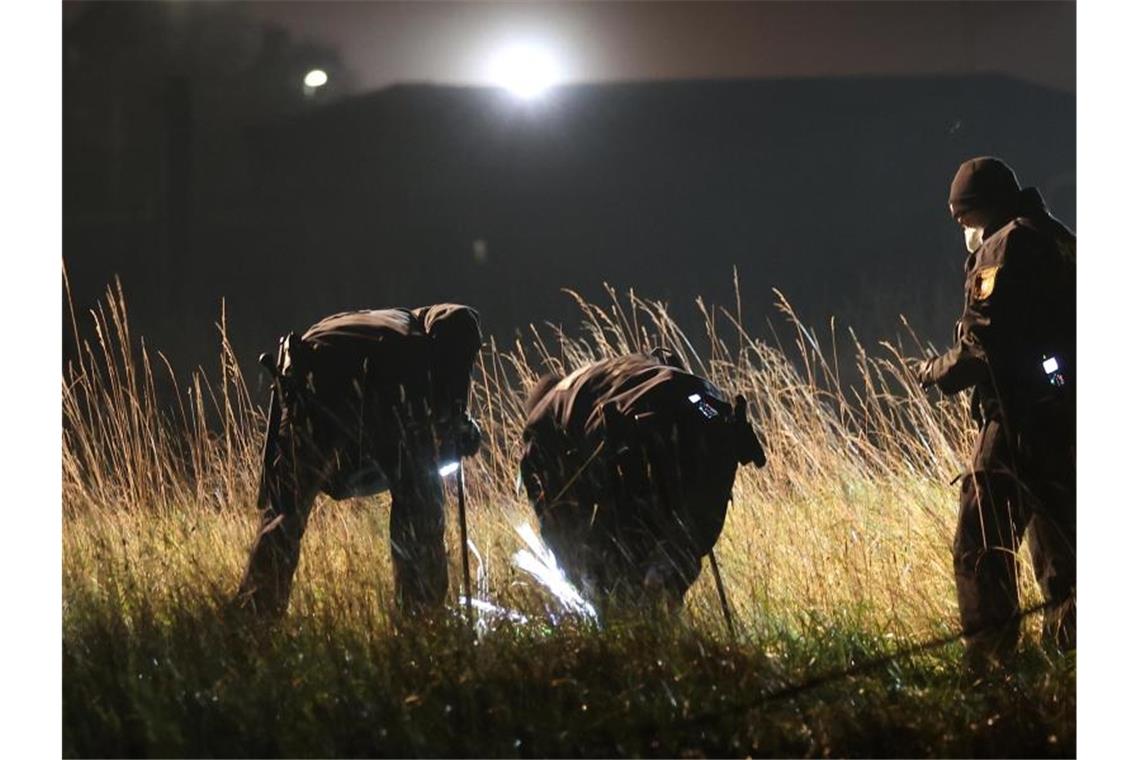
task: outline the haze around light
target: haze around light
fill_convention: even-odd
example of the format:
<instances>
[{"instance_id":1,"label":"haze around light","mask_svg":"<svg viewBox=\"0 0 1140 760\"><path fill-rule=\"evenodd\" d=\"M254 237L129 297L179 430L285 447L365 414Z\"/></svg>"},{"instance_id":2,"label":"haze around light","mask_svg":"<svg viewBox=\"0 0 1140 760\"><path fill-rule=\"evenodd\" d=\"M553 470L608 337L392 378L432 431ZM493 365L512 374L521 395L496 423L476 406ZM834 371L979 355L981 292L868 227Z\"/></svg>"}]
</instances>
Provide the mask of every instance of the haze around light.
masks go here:
<instances>
[{"instance_id":1,"label":"haze around light","mask_svg":"<svg viewBox=\"0 0 1140 760\"><path fill-rule=\"evenodd\" d=\"M970 3L934 1L918 3L838 2L785 3L697 2L644 3L400 2L368 3L267 0L238 6L246 13L287 29L296 39L333 46L353 78L351 89L363 91L404 83L489 86L487 70L499 52L516 44L540 44L560 67L555 85L668 80L957 74L984 72L1004 74L1070 92L1075 92L1075 3L1000 2ZM528 93L543 91L544 85L504 73L497 83ZM351 85L340 82L342 94Z\"/></svg>"},{"instance_id":2,"label":"haze around light","mask_svg":"<svg viewBox=\"0 0 1140 760\"><path fill-rule=\"evenodd\" d=\"M565 65L558 54L550 46L534 41L517 41L501 45L489 53L484 75L487 82L494 86L503 88L518 98L529 100L540 98L552 87L564 81L566 74Z\"/></svg>"}]
</instances>

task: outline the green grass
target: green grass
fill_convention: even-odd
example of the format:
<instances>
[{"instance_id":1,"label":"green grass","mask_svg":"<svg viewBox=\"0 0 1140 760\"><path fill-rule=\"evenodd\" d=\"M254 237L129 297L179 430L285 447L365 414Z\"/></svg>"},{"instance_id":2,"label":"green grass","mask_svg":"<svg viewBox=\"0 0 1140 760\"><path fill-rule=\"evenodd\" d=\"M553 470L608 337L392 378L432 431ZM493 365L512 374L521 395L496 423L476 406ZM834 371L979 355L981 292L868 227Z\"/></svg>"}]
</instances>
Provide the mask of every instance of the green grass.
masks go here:
<instances>
[{"instance_id":1,"label":"green grass","mask_svg":"<svg viewBox=\"0 0 1140 760\"><path fill-rule=\"evenodd\" d=\"M1032 618L1017 658L1008 669L977 681L964 674L958 642L797 691L799 685L954 632L957 619L949 552L956 507L950 480L966 454L972 433L962 400L926 399L900 371L901 346L883 346L842 371L826 343L794 321L793 358L775 340L761 341L738 330L739 314L708 311L708 334L696 350L659 305L631 297L603 308L584 303L583 338L535 330L530 345L488 346L477 369L474 407L490 441L468 470L472 539L482 556L479 596L531 615L533 623L494 625L476 640L455 608L434 620L401 621L392 613L386 498L318 503L305 542L290 611L277 626L256 625L228 610L258 521L253 501L262 410L251 398L223 335L222 380L212 385L199 373L181 388L182 406L170 413L157 404L156 384L177 380L130 337L121 293L112 292L95 318L99 336L64 376L63 740L66 756L636 755L1067 756L1075 755L1075 658L1041 648ZM546 598L509 560L520 544L513 527L532 518L513 486L522 390L546 365L565 366L658 343L672 346L724 387L747 394L772 461L766 469L741 472L718 553L738 631L729 637L708 571L702 574L678 617L616 617L602 630L571 619L552 626L544 616ZM452 596L460 592L455 520L451 520ZM1024 606L1040 599L1025 572Z\"/></svg>"},{"instance_id":2,"label":"green grass","mask_svg":"<svg viewBox=\"0 0 1140 760\"><path fill-rule=\"evenodd\" d=\"M785 616L759 605L736 604L746 631L732 642L715 615L699 606L674 620L619 619L602 631L575 622L498 625L475 641L459 614L396 628L383 597L387 569L379 557L383 536L369 510L327 506L312 530L292 612L279 626L256 626L227 612L224 602L236 582L247 525L226 515L150 517L146 530L141 519L75 521L67 527L64 644L64 746L66 755L311 756L346 755L574 755L578 756L689 755L1073 755L1075 746L1075 662L1028 644L1009 673L975 683L962 674L958 644L769 701L764 696L896 650L902 645L859 608ZM228 572L219 572L209 551L218 541Z\"/></svg>"}]
</instances>

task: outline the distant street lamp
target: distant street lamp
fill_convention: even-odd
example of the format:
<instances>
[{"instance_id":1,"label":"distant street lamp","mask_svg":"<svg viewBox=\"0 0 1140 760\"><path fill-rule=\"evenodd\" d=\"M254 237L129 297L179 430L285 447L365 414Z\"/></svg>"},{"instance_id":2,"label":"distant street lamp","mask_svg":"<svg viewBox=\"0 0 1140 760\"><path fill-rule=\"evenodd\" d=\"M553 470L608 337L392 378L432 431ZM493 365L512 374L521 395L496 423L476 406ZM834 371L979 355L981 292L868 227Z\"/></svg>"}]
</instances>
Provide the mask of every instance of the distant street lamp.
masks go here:
<instances>
[{"instance_id":1,"label":"distant street lamp","mask_svg":"<svg viewBox=\"0 0 1140 760\"><path fill-rule=\"evenodd\" d=\"M303 80L304 90L307 95L311 95L319 88L328 83L328 75L323 69L311 69L305 76Z\"/></svg>"}]
</instances>

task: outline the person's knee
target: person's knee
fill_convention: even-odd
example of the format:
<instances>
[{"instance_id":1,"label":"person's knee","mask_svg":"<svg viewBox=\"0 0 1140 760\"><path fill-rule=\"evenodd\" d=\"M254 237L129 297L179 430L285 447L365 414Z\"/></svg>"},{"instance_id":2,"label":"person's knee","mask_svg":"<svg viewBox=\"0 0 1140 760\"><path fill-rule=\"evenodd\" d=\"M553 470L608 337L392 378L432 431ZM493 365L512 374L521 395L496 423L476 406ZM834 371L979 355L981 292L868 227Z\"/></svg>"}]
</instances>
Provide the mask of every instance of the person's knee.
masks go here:
<instances>
[{"instance_id":1,"label":"person's knee","mask_svg":"<svg viewBox=\"0 0 1140 760\"><path fill-rule=\"evenodd\" d=\"M980 540L980 536L973 530L971 526L960 524L954 538L951 550L953 568L956 575L972 575L976 574L985 551L984 542Z\"/></svg>"},{"instance_id":2,"label":"person's knee","mask_svg":"<svg viewBox=\"0 0 1140 760\"><path fill-rule=\"evenodd\" d=\"M661 596L668 599L673 603L679 604L695 581L699 571L699 565L694 569L691 563L668 562L652 564L645 575L643 586L650 596Z\"/></svg>"},{"instance_id":3,"label":"person's knee","mask_svg":"<svg viewBox=\"0 0 1140 760\"><path fill-rule=\"evenodd\" d=\"M985 473L970 473L964 478L960 494L958 520L952 547L955 570L971 571L971 566L980 562L982 558L996 552L1011 548L1012 539L1007 524L1012 516L999 514L998 501L995 497L995 485Z\"/></svg>"},{"instance_id":4,"label":"person's knee","mask_svg":"<svg viewBox=\"0 0 1140 760\"><path fill-rule=\"evenodd\" d=\"M449 579L446 557L441 546L438 551L428 548L422 548L411 556L403 556L402 561L394 550L395 586L397 606L402 610L409 611L442 604L446 597Z\"/></svg>"},{"instance_id":5,"label":"person's knee","mask_svg":"<svg viewBox=\"0 0 1140 760\"><path fill-rule=\"evenodd\" d=\"M1038 577L1039 586L1046 601L1052 603L1059 604L1070 598L1075 596L1076 588L1075 574L1061 573L1047 573Z\"/></svg>"},{"instance_id":6,"label":"person's knee","mask_svg":"<svg viewBox=\"0 0 1140 760\"><path fill-rule=\"evenodd\" d=\"M279 617L284 614L288 606L294 572L298 563L298 553L271 541L259 540L255 546L250 561L235 598L236 605L259 616Z\"/></svg>"},{"instance_id":7,"label":"person's knee","mask_svg":"<svg viewBox=\"0 0 1140 760\"><path fill-rule=\"evenodd\" d=\"M393 498L390 534L390 540L396 585L397 603L403 609L442 603L446 594L448 579L447 557L444 539L445 521L442 500L430 497L434 491L430 487L417 489L411 495L405 487Z\"/></svg>"},{"instance_id":8,"label":"person's knee","mask_svg":"<svg viewBox=\"0 0 1140 760\"><path fill-rule=\"evenodd\" d=\"M399 561L414 564L429 562L444 554L444 525L441 515L439 519L393 520L390 532L390 540L394 557Z\"/></svg>"},{"instance_id":9,"label":"person's knee","mask_svg":"<svg viewBox=\"0 0 1140 760\"><path fill-rule=\"evenodd\" d=\"M1043 632L1046 639L1051 641L1062 650L1067 651L1075 650L1077 635L1076 604L1075 593L1055 600L1051 609L1047 610Z\"/></svg>"},{"instance_id":10,"label":"person's knee","mask_svg":"<svg viewBox=\"0 0 1140 760\"><path fill-rule=\"evenodd\" d=\"M981 549L973 541L963 538L959 535L955 536L951 551L954 570L958 572L972 572L981 554Z\"/></svg>"}]
</instances>

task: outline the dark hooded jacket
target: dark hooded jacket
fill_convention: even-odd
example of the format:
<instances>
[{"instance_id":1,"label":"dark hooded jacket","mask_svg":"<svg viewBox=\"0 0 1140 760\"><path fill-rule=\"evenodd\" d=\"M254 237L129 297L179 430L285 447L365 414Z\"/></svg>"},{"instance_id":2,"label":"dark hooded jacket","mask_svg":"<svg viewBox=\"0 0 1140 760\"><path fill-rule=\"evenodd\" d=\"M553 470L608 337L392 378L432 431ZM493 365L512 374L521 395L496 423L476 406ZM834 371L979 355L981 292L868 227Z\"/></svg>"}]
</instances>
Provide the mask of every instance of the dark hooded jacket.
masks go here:
<instances>
[{"instance_id":1,"label":"dark hooded jacket","mask_svg":"<svg viewBox=\"0 0 1140 760\"><path fill-rule=\"evenodd\" d=\"M399 308L345 312L326 317L308 329L301 337L303 361L354 379L370 375L380 385L405 386L404 393L424 393L437 416L447 415L457 401L466 399L472 364L481 344L479 317L473 308L454 304L439 304L415 309Z\"/></svg>"},{"instance_id":2,"label":"dark hooded jacket","mask_svg":"<svg viewBox=\"0 0 1140 760\"><path fill-rule=\"evenodd\" d=\"M706 380L663 362L655 356L635 354L602 361L582 367L559 381L540 398L531 400L524 441L539 437L554 429L587 445L600 443L604 421L603 408L612 403L620 414L627 416L652 413L655 409L683 404L692 394L701 394L728 406L728 400L720 390Z\"/></svg>"},{"instance_id":3,"label":"dark hooded jacket","mask_svg":"<svg viewBox=\"0 0 1140 760\"><path fill-rule=\"evenodd\" d=\"M524 460L545 463L541 468L548 473L554 471L570 476L610 439L611 445L615 435L615 419L626 425L666 428L680 411L702 414L734 426L735 441L733 454L740 463L764 464L764 453L752 427L747 421L742 398L735 407L720 389L708 381L654 355L634 354L600 361L583 367L557 381L541 386L528 401L526 423L523 434ZM560 483L545 483L545 490L557 489ZM559 460L557 468L553 466L553 457Z\"/></svg>"},{"instance_id":4,"label":"dark hooded jacket","mask_svg":"<svg viewBox=\"0 0 1140 760\"><path fill-rule=\"evenodd\" d=\"M537 385L528 401L520 474L546 540L574 583L582 582L584 572L608 590L625 571L633 574L635 586L658 551L669 557L670 588L683 594L699 573L699 558L708 553L720 535L739 463L765 464L764 452L747 416L743 397L732 402L713 384L680 368L677 362L656 353L620 356L590 364L562 378L548 378Z\"/></svg>"},{"instance_id":5,"label":"dark hooded jacket","mask_svg":"<svg viewBox=\"0 0 1140 760\"><path fill-rule=\"evenodd\" d=\"M973 408L976 417L990 419L1003 416L1012 423L1024 418L1042 403L1055 403L1058 393L1043 367L1044 360L1055 359L1065 380L1065 397L1075 399L1076 359L1076 236L1048 212L1037 189L1019 190L1012 201L1013 217L996 229L987 230L981 247L967 258L965 265L965 303L953 347L931 363L929 380L948 394L974 387Z\"/></svg>"},{"instance_id":6,"label":"dark hooded jacket","mask_svg":"<svg viewBox=\"0 0 1140 760\"><path fill-rule=\"evenodd\" d=\"M388 486L377 463L417 426L433 430L444 455L453 456L461 426L469 420L465 414L472 365L482 343L478 312L464 305L440 304L414 309L399 308L345 312L326 317L308 329L300 338L292 334L283 340L277 363L285 399L274 399L269 428L275 429L274 419L303 417L318 450L336 452L338 465L325 490L336 498L379 492ZM266 457L270 456L276 440L267 436Z\"/></svg>"}]
</instances>

